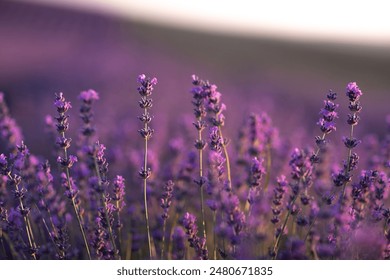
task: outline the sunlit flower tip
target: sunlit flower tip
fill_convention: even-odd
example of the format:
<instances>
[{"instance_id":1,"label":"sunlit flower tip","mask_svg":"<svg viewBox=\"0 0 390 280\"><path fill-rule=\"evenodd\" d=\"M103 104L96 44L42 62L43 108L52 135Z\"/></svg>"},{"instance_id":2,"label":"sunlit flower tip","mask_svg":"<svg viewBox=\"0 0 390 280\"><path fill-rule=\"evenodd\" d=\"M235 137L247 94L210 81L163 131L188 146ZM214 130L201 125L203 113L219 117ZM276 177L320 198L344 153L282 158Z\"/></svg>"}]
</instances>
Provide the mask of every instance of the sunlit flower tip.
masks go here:
<instances>
[{"instance_id":1,"label":"sunlit flower tip","mask_svg":"<svg viewBox=\"0 0 390 280\"><path fill-rule=\"evenodd\" d=\"M137 77L137 81L142 84L145 80L146 79L146 75L145 74L141 74Z\"/></svg>"},{"instance_id":2,"label":"sunlit flower tip","mask_svg":"<svg viewBox=\"0 0 390 280\"><path fill-rule=\"evenodd\" d=\"M357 82L351 82L347 85L346 90L346 94L350 101L353 102L357 101L363 94L356 83Z\"/></svg>"},{"instance_id":3,"label":"sunlit flower tip","mask_svg":"<svg viewBox=\"0 0 390 280\"><path fill-rule=\"evenodd\" d=\"M94 101L99 100L99 94L94 90L90 89L86 91L82 91L79 96L79 99L85 102L89 103Z\"/></svg>"},{"instance_id":4,"label":"sunlit flower tip","mask_svg":"<svg viewBox=\"0 0 390 280\"><path fill-rule=\"evenodd\" d=\"M191 76L193 85L199 85L200 83L199 77L196 75L194 74Z\"/></svg>"},{"instance_id":5,"label":"sunlit flower tip","mask_svg":"<svg viewBox=\"0 0 390 280\"><path fill-rule=\"evenodd\" d=\"M56 92L55 97L54 106L56 107L59 114L63 114L68 111L72 107L70 102L66 101L62 93L57 94Z\"/></svg>"}]
</instances>

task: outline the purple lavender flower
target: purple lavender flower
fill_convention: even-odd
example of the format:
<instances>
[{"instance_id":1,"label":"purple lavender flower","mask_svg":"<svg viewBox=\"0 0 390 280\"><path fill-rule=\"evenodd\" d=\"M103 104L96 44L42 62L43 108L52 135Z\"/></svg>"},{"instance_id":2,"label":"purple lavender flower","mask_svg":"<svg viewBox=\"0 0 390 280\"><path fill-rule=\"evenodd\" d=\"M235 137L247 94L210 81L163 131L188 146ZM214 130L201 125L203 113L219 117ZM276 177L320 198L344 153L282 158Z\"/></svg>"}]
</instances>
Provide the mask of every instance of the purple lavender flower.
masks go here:
<instances>
[{"instance_id":1,"label":"purple lavender flower","mask_svg":"<svg viewBox=\"0 0 390 280\"><path fill-rule=\"evenodd\" d=\"M69 128L69 116L65 115L72 106L64 97L63 93L56 93L55 96L54 106L56 107L58 115L56 118L57 122L56 126L60 137L56 144L62 149L62 155L58 155L57 161L61 166L64 171L61 175L62 180L62 184L66 190L65 194L70 200L72 204L79 225L80 231L82 235L84 243L89 259L91 259L91 255L89 249L87 239L82 222L81 215L80 202L77 197L78 190L73 179L70 174L70 169L77 160L77 157L72 155L68 155L68 150L70 146L71 139L66 137L66 133Z\"/></svg>"},{"instance_id":2,"label":"purple lavender flower","mask_svg":"<svg viewBox=\"0 0 390 280\"><path fill-rule=\"evenodd\" d=\"M151 240L149 224L149 217L147 203L147 180L151 175L151 170L148 166L148 141L153 135L154 131L149 125L152 119L150 115L148 110L152 107L153 102L151 98L149 98L152 94L153 90L153 86L157 84L157 78L148 78L143 74L139 75L137 81L142 85L138 89L138 91L141 96L141 101L139 101L140 107L144 110L142 116L138 118L143 124L143 128L139 132L144 140L145 147L143 165L139 173L140 176L143 180L144 204L146 229L148 240L149 258L152 259L152 255Z\"/></svg>"},{"instance_id":3,"label":"purple lavender flower","mask_svg":"<svg viewBox=\"0 0 390 280\"><path fill-rule=\"evenodd\" d=\"M363 94L356 83L357 82L351 82L347 85L346 90L346 95L352 103L358 101Z\"/></svg>"},{"instance_id":4,"label":"purple lavender flower","mask_svg":"<svg viewBox=\"0 0 390 280\"><path fill-rule=\"evenodd\" d=\"M160 205L164 212L162 215L162 217L164 220L168 219L169 215L168 214L169 209L172 202L173 190L174 185L173 181L169 180L164 184L163 191L164 191L161 197L160 201Z\"/></svg>"},{"instance_id":5,"label":"purple lavender flower","mask_svg":"<svg viewBox=\"0 0 390 280\"><path fill-rule=\"evenodd\" d=\"M99 100L99 96L97 92L91 89L89 90L80 92L79 98L82 102L82 104L80 110L80 116L83 122L83 127L81 131L82 135L86 137L90 137L95 133L95 129L92 124L94 113L93 115L92 107L92 103L95 101Z\"/></svg>"},{"instance_id":6,"label":"purple lavender flower","mask_svg":"<svg viewBox=\"0 0 390 280\"><path fill-rule=\"evenodd\" d=\"M229 193L224 195L223 200L223 209L226 216L226 221L231 230L229 236L230 242L233 246L233 254L235 253L234 247L240 243L241 239L241 235L245 229L246 223L246 217L244 213L240 208L240 202L237 196Z\"/></svg>"},{"instance_id":7,"label":"purple lavender flower","mask_svg":"<svg viewBox=\"0 0 390 280\"><path fill-rule=\"evenodd\" d=\"M281 175L277 180L277 186L275 186L274 190L274 194L272 202L273 203L272 212L273 216L271 220L272 224L276 224L280 222L280 216L282 212L282 206L284 194L285 194L287 190L286 189L288 184L284 175Z\"/></svg>"},{"instance_id":8,"label":"purple lavender flower","mask_svg":"<svg viewBox=\"0 0 390 280\"><path fill-rule=\"evenodd\" d=\"M122 210L125 206L126 204L124 200L125 196L125 180L122 176L118 175L117 175L114 180L113 185L114 185L113 189L114 197L113 199L116 201L118 210Z\"/></svg>"},{"instance_id":9,"label":"purple lavender flower","mask_svg":"<svg viewBox=\"0 0 390 280\"><path fill-rule=\"evenodd\" d=\"M196 224L196 218L194 215L187 212L188 213L185 213L182 219L182 225L184 226L190 247L194 248L198 258L203 260L207 260L208 258L208 252L205 241L206 241L205 238L199 238L198 235L198 228Z\"/></svg>"},{"instance_id":10,"label":"purple lavender flower","mask_svg":"<svg viewBox=\"0 0 390 280\"><path fill-rule=\"evenodd\" d=\"M353 153L353 149L361 142L353 136L354 130L354 126L356 126L359 120L359 116L357 114L361 111L361 107L359 101L360 98L363 94L355 82L351 82L347 85L346 94L349 99L349 108L351 112L348 116L347 122L350 127L350 135L347 137L343 137L343 142L348 150L348 155L347 160L344 165L344 170L340 171L338 177L344 177L345 179L340 182L335 181L336 186L341 184L342 188L339 201L340 201L340 205L343 201L345 196L345 190L348 182L351 180L352 176L351 172L356 168L358 161L358 157L356 153Z\"/></svg>"},{"instance_id":11,"label":"purple lavender flower","mask_svg":"<svg viewBox=\"0 0 390 280\"><path fill-rule=\"evenodd\" d=\"M258 160L255 156L252 161L250 176L249 188L248 201L250 205L254 204L257 200L260 193L261 180L264 174L265 174L265 170L263 166L263 159Z\"/></svg>"}]
</instances>

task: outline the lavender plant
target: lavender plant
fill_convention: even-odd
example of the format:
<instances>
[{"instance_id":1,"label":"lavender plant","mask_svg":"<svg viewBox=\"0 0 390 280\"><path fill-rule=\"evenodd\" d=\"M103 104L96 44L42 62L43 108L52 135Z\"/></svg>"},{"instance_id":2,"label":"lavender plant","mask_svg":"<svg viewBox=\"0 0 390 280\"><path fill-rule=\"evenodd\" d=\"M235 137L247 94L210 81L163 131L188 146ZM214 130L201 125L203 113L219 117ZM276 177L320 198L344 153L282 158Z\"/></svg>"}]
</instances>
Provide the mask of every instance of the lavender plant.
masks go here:
<instances>
[{"instance_id":1,"label":"lavender plant","mask_svg":"<svg viewBox=\"0 0 390 280\"><path fill-rule=\"evenodd\" d=\"M153 136L154 131L149 125L152 119L149 110L152 106L153 102L150 97L153 91L153 86L157 84L157 78L151 78L153 79L147 78L144 74L138 75L138 82L142 85L138 89L138 91L141 96L141 100L139 103L140 107L144 110L143 114L139 118L144 126L139 132L144 140L144 155L143 166L139 174L143 181L144 203L145 219L146 227L148 242L149 258L152 259L153 258L152 251L152 243L150 234L149 217L148 209L147 190L147 180L151 175L151 170L148 166L148 140Z\"/></svg>"},{"instance_id":2,"label":"lavender plant","mask_svg":"<svg viewBox=\"0 0 390 280\"><path fill-rule=\"evenodd\" d=\"M143 140L141 144L134 143L134 123L126 119L120 127L107 128L108 134L96 129L94 119L94 103L102 96L93 90L82 91L79 96L81 124L75 145L69 136L73 133L69 126L71 104L61 92L55 96L56 117L46 117L47 135L56 144L49 158L35 154L27 148L22 132L5 101L7 95L0 93L0 259L157 259L281 259L390 259L390 147L390 121L384 122L383 135L356 135L356 127L360 120L362 90L354 82L347 84L346 97L348 114L345 126L337 124L337 132L347 129L347 136L340 141L334 141L337 120L342 110L336 102L336 93L331 91L327 94L317 123L318 135L313 138L309 133L301 135L302 141L296 141L292 132L279 130L271 121L271 115L263 111L247 115L236 138L232 138L233 145L229 147L223 132L230 129L224 115L226 107L216 86L193 75L192 101L195 117L184 117L156 142L156 149L150 150L150 140L154 132L151 126L152 93L158 79L138 75L142 126L139 132ZM141 165L142 188L135 187L141 183L133 176ZM195 149L191 147L192 121L196 129ZM341 159L346 150L346 156L341 168L337 164ZM356 150L361 141L366 149ZM60 168L52 168L56 161ZM70 153L71 148L75 150L76 156ZM194 180L197 188L191 187Z\"/></svg>"},{"instance_id":3,"label":"lavender plant","mask_svg":"<svg viewBox=\"0 0 390 280\"><path fill-rule=\"evenodd\" d=\"M56 118L57 122L56 126L59 134L60 135L57 139L57 144L63 151L63 156L58 156L57 161L61 167L65 171L61 175L64 186L66 190L65 194L69 198L71 202L77 219L84 243L89 259L91 259L90 251L81 216L79 202L77 198L77 194L78 192L74 183L70 175L70 169L77 161L77 157L73 155L68 155L68 149L70 146L72 139L66 137L66 132L69 128L69 116L66 114L71 107L70 102L66 101L63 93L59 93L55 95L55 100L54 105L57 109L58 115Z\"/></svg>"}]
</instances>

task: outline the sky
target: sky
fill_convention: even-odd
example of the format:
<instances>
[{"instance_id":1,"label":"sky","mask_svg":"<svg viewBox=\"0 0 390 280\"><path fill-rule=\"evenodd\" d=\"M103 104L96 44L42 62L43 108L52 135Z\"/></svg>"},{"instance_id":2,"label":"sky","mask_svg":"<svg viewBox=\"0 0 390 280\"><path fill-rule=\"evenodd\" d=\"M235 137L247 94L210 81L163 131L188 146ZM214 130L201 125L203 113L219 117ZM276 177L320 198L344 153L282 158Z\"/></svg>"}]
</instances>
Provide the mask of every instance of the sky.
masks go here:
<instances>
[{"instance_id":1,"label":"sky","mask_svg":"<svg viewBox=\"0 0 390 280\"><path fill-rule=\"evenodd\" d=\"M390 22L389 18L390 2L381 0L360 1L338 0L317 1L313 0L239 0L235 1L213 0L109 0L21 0L32 2L41 2L50 4L90 10L108 13L138 21L151 22L168 26L193 29L209 32L219 32L237 35L268 36L297 40L319 41L329 41L345 43L352 43L366 45L390 45Z\"/></svg>"}]
</instances>

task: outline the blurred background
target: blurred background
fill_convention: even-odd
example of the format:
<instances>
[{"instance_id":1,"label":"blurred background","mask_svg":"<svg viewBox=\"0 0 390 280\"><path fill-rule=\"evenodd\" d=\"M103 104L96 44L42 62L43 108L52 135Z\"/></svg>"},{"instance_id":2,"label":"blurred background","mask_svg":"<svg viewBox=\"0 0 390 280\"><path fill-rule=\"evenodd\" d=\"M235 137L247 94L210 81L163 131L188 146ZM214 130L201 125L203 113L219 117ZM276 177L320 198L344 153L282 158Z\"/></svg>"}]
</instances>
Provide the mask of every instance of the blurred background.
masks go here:
<instances>
[{"instance_id":1,"label":"blurred background","mask_svg":"<svg viewBox=\"0 0 390 280\"><path fill-rule=\"evenodd\" d=\"M142 73L157 77L159 82L155 90L153 111L157 138L166 139L169 134L181 133L176 129L186 115L192 119L191 90L191 75L195 74L218 85L227 106L227 137L237 138L237 129L250 112L268 112L283 136L296 134L297 139L303 130L313 136L319 133L316 124L327 90L332 89L339 93L340 108L348 107L344 93L347 82L356 81L365 94L363 98L362 125L355 131L359 134L376 133L382 135L385 131L385 116L389 113L390 89L390 23L387 19L386 8L377 1L370 1L368 6L350 1L327 1L323 4L315 4L311 1L232 1L231 5L222 1L200 1L72 0L4 1L0 3L0 90L4 93L12 114L23 130L27 145L37 154L46 154L49 146L47 138L43 137L45 114L56 114L53 105L54 93L62 91L73 105L71 125L77 134L78 111L79 105L77 98L80 91L92 88L98 92L101 98L96 107L96 123L103 142L113 140L124 131L135 132L139 125L136 117L139 113L136 77ZM346 109L341 109L339 133L346 134Z\"/></svg>"}]
</instances>

